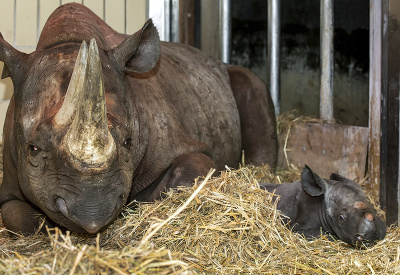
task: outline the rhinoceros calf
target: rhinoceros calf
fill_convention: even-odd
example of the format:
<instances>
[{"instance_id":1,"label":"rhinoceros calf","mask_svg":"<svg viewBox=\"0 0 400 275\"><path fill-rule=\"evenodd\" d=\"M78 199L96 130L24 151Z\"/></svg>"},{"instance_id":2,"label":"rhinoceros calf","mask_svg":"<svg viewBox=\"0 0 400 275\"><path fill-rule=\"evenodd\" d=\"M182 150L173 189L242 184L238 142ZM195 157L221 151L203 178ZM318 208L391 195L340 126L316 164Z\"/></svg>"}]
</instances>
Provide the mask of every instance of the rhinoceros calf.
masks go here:
<instances>
[{"instance_id":1,"label":"rhinoceros calf","mask_svg":"<svg viewBox=\"0 0 400 275\"><path fill-rule=\"evenodd\" d=\"M195 177L206 175L211 168L222 170L226 165L234 167L238 165L243 149L247 161L256 164L266 163L276 166L277 144L274 110L271 99L263 82L247 69L222 63L189 46L160 42L157 30L150 19L138 32L130 36L119 34L82 4L67 4L55 10L43 28L36 50L30 54L20 52L7 43L0 35L0 60L5 62L3 77L11 76L14 86L14 95L9 104L4 129L4 176L0 191L1 214L6 227L15 232L34 233L44 215L49 226L59 226L73 231L95 233L104 228L116 218L124 205L134 200L150 201L159 198L162 191L172 187L190 185Z\"/></svg>"},{"instance_id":2,"label":"rhinoceros calf","mask_svg":"<svg viewBox=\"0 0 400 275\"><path fill-rule=\"evenodd\" d=\"M306 165L302 172L301 180L293 183L278 184L264 183L260 184L260 187L272 193L273 192L280 196L276 207L287 217L286 221L293 230L302 234L307 238L313 238L318 237L323 233L327 233L340 239L349 244L357 246L364 245L369 246L384 238L386 233L386 227L383 221L376 216L376 212L366 197L360 186L356 183L348 179L337 174L332 174L328 180L324 180L314 172Z\"/></svg>"}]
</instances>

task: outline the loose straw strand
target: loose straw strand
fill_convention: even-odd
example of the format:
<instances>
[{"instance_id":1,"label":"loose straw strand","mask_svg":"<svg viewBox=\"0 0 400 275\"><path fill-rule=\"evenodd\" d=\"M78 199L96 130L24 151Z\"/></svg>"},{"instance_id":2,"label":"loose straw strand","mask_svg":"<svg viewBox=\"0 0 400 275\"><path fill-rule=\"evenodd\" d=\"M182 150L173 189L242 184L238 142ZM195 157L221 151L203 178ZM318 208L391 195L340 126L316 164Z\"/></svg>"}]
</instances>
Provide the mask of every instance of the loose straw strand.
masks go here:
<instances>
[{"instance_id":1,"label":"loose straw strand","mask_svg":"<svg viewBox=\"0 0 400 275\"><path fill-rule=\"evenodd\" d=\"M197 195L202 189L208 181L215 171L215 169L211 169L204 180L188 199L181 207L177 209L177 211L170 216L163 222L158 225L152 232L142 239L139 245L140 246L142 246L147 243L150 238L157 233L159 229L160 229L166 224L182 212Z\"/></svg>"}]
</instances>

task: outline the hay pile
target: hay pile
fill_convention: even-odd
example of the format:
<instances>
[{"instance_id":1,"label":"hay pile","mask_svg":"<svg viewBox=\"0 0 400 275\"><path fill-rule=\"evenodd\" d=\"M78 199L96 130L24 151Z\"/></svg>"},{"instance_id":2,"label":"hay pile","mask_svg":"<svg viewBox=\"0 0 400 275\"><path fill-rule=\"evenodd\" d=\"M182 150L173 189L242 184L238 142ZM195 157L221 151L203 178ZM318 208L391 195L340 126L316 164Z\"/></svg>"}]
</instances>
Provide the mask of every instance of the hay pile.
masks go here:
<instances>
[{"instance_id":1,"label":"hay pile","mask_svg":"<svg viewBox=\"0 0 400 275\"><path fill-rule=\"evenodd\" d=\"M12 240L4 228L0 234L0 269L2 273L41 274L98 274L102 273L121 274L179 274L212 273L228 274L241 272L250 273L308 274L313 273L338 274L357 273L387 274L400 272L400 230L391 228L386 239L369 249L357 250L340 241L331 242L324 238L309 242L283 226L271 200L271 195L258 188L258 181L278 181L266 166L258 168L244 168L237 170L224 172L221 176L206 181L198 180L193 188L169 192L164 200L153 203L139 204L132 208L124 210L120 218L107 230L96 236L63 233L56 230L50 231L50 236L18 237ZM300 171L290 171L296 175Z\"/></svg>"},{"instance_id":2,"label":"hay pile","mask_svg":"<svg viewBox=\"0 0 400 275\"><path fill-rule=\"evenodd\" d=\"M265 167L249 167L224 172L217 178L197 179L194 188L170 191L164 200L151 203L138 203L124 210L116 221L106 230L95 236L83 235L60 231L56 229L49 230L49 236L16 237L12 239L6 229L0 225L0 274L207 274L258 273L279 274L388 274L400 273L400 229L390 228L385 239L370 249L357 250L340 241L332 242L323 237L310 242L289 230L283 225L272 201L272 195L258 188L258 182L290 182L300 179L300 169L295 167L274 173ZM291 114L280 119L278 125L281 132L290 131L290 126L293 122ZM284 119L289 120L285 125Z\"/></svg>"}]
</instances>

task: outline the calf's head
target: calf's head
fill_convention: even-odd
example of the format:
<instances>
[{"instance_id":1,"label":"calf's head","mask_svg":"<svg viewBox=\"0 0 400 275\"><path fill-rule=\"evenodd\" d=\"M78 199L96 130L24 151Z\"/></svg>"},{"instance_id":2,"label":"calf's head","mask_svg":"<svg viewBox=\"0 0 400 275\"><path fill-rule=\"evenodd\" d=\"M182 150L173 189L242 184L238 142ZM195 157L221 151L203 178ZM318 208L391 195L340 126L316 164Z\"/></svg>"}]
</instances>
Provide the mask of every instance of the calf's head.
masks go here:
<instances>
[{"instance_id":1,"label":"calf's head","mask_svg":"<svg viewBox=\"0 0 400 275\"><path fill-rule=\"evenodd\" d=\"M142 29L111 50L98 47L96 41L92 39L88 48L85 41L81 43L71 42L57 45L28 54L21 53L8 44L0 35L0 60L4 61L6 68L3 72L3 76L11 76L14 84L14 97L6 119L13 120L11 129L7 129L12 149L15 168L18 179L6 179L18 182L24 196L39 208L56 223L72 231L96 233L115 219L127 201L131 187L133 175L145 150L139 143L142 138L139 128L137 113L127 92L124 79L125 71L145 72L153 68L159 58L159 36L150 19Z\"/></svg>"},{"instance_id":2,"label":"calf's head","mask_svg":"<svg viewBox=\"0 0 400 275\"><path fill-rule=\"evenodd\" d=\"M332 174L329 180L324 180L315 173L306 165L302 173L301 180L302 188L308 195L315 196L323 196L323 205L321 209L321 213L322 219L326 221L326 225L330 231L342 240L349 244L356 246L364 245L369 246L384 238L386 233L386 227L383 221L376 215L376 211L368 200L360 186L356 183L344 177L337 174Z\"/></svg>"}]
</instances>

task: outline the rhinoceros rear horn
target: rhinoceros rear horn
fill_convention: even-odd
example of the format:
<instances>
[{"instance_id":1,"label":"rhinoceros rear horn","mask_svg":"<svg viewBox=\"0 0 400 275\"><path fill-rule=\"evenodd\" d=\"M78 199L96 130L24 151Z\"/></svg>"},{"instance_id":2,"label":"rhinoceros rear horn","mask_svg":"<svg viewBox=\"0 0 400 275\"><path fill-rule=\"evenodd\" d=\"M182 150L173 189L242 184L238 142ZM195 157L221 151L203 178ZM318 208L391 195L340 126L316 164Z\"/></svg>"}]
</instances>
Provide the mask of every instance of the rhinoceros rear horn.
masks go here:
<instances>
[{"instance_id":1,"label":"rhinoceros rear horn","mask_svg":"<svg viewBox=\"0 0 400 275\"><path fill-rule=\"evenodd\" d=\"M141 30L138 31L125 40L113 50L113 55L122 73L125 71L132 72L142 73L150 71L157 63L160 55L160 41L158 32L151 19L149 19L144 25Z\"/></svg>"},{"instance_id":2,"label":"rhinoceros rear horn","mask_svg":"<svg viewBox=\"0 0 400 275\"><path fill-rule=\"evenodd\" d=\"M112 157L116 155L116 146L112 136L108 128L105 94L103 83L101 62L96 42L93 38L87 51L86 42L83 42L80 50L63 105L55 117L56 124L64 124L73 117L72 124L63 140L63 144L68 154L76 165L81 168L100 168L107 164Z\"/></svg>"},{"instance_id":3,"label":"rhinoceros rear horn","mask_svg":"<svg viewBox=\"0 0 400 275\"><path fill-rule=\"evenodd\" d=\"M24 57L27 55L17 50L4 40L2 35L0 32L0 61L3 61L5 63L1 77L1 79L12 76L11 77L24 74L21 70L25 69L24 68Z\"/></svg>"}]
</instances>

